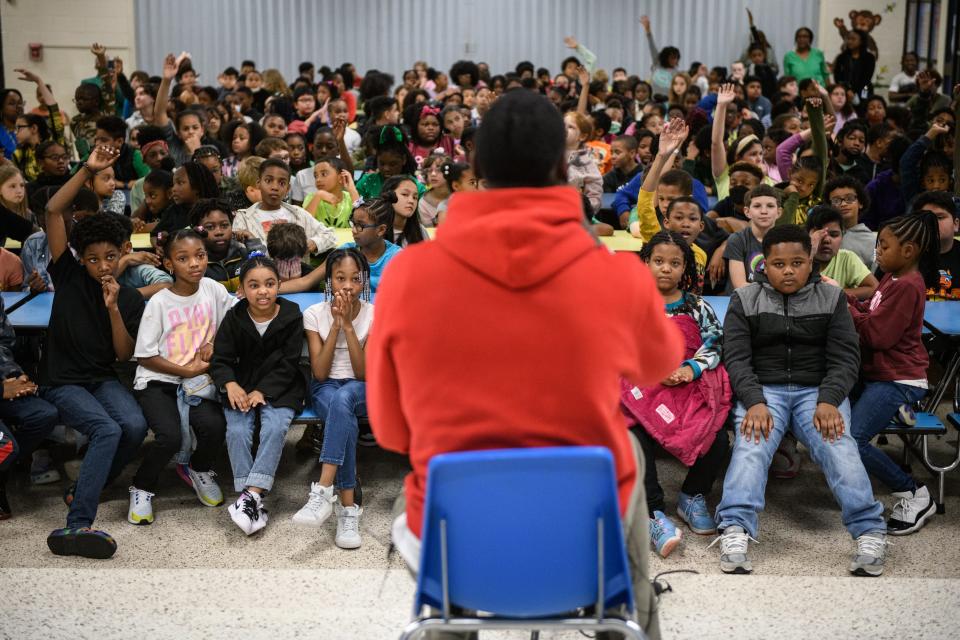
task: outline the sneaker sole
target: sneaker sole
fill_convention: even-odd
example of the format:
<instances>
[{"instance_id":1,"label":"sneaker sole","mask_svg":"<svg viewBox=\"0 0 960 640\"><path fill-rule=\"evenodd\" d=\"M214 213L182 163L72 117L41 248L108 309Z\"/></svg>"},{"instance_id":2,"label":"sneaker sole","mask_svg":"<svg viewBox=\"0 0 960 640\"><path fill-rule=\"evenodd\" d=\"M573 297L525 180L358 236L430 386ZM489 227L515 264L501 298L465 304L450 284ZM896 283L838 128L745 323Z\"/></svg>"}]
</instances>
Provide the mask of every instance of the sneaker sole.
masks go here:
<instances>
[{"instance_id":1,"label":"sneaker sole","mask_svg":"<svg viewBox=\"0 0 960 640\"><path fill-rule=\"evenodd\" d=\"M198 489L194 485L193 489L198 499L204 506L213 507L221 506L224 502L222 495L219 501L215 502L211 499L204 497Z\"/></svg>"},{"instance_id":2,"label":"sneaker sole","mask_svg":"<svg viewBox=\"0 0 960 640\"><path fill-rule=\"evenodd\" d=\"M752 573L752 566L746 567L741 565L731 566L729 565L725 566L724 563L720 563L721 571L727 574L740 575L747 575Z\"/></svg>"},{"instance_id":3,"label":"sneaker sole","mask_svg":"<svg viewBox=\"0 0 960 640\"><path fill-rule=\"evenodd\" d=\"M851 568L850 573L853 575L861 577L877 577L881 576L883 572L883 567L873 570L863 567L858 567L856 568Z\"/></svg>"},{"instance_id":4,"label":"sneaker sole","mask_svg":"<svg viewBox=\"0 0 960 640\"><path fill-rule=\"evenodd\" d=\"M313 528L322 528L332 514L332 512L321 520L318 520L314 518L304 518L298 519L296 513L290 520L295 524L301 526Z\"/></svg>"},{"instance_id":5,"label":"sneaker sole","mask_svg":"<svg viewBox=\"0 0 960 640\"><path fill-rule=\"evenodd\" d=\"M717 531L717 527L715 526L711 529L699 529L694 527L690 520L688 520L680 509L678 508L676 512L677 516L682 520L693 533L700 535L714 535Z\"/></svg>"},{"instance_id":6,"label":"sneaker sole","mask_svg":"<svg viewBox=\"0 0 960 640\"><path fill-rule=\"evenodd\" d=\"M30 482L34 485L44 485L59 482L61 477L58 471L48 471L37 475L31 474Z\"/></svg>"},{"instance_id":7,"label":"sneaker sole","mask_svg":"<svg viewBox=\"0 0 960 640\"><path fill-rule=\"evenodd\" d=\"M335 545L339 548L349 550L358 549L361 545L361 541L357 541L355 544L351 543L342 543L339 541L335 540Z\"/></svg>"},{"instance_id":8,"label":"sneaker sole","mask_svg":"<svg viewBox=\"0 0 960 640\"><path fill-rule=\"evenodd\" d=\"M682 540L682 536L680 531L677 531L678 535L674 538L672 538L665 542L663 546L657 551L658 555L662 558L667 558L680 544Z\"/></svg>"},{"instance_id":9,"label":"sneaker sole","mask_svg":"<svg viewBox=\"0 0 960 640\"><path fill-rule=\"evenodd\" d=\"M116 551L116 545L102 536L89 533L79 533L71 535L48 536L47 541L48 547L53 554L60 556L79 556L94 559L110 559Z\"/></svg>"},{"instance_id":10,"label":"sneaker sole","mask_svg":"<svg viewBox=\"0 0 960 640\"><path fill-rule=\"evenodd\" d=\"M130 514L129 513L127 519L128 523L139 526L144 526L152 524L154 521L154 516L148 516L142 517Z\"/></svg>"},{"instance_id":11,"label":"sneaker sole","mask_svg":"<svg viewBox=\"0 0 960 640\"><path fill-rule=\"evenodd\" d=\"M914 533L924 526L925 522L935 515L937 506L935 501L931 500L931 503L928 509L921 514L916 522L910 527L906 529L892 530L888 528L887 535L898 536L908 535Z\"/></svg>"}]
</instances>

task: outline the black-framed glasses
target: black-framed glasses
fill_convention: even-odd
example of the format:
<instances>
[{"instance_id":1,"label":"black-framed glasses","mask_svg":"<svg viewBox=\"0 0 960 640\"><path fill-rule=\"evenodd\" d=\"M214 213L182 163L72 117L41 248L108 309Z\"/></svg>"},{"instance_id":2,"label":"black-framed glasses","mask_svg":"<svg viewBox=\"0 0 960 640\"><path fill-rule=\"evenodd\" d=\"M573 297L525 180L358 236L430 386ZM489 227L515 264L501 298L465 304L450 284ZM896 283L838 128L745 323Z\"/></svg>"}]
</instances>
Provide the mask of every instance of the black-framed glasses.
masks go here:
<instances>
[{"instance_id":1,"label":"black-framed glasses","mask_svg":"<svg viewBox=\"0 0 960 640\"><path fill-rule=\"evenodd\" d=\"M64 162L68 160L68 154L54 154L52 155L46 155L41 158L43 160L50 160L56 162Z\"/></svg>"},{"instance_id":2,"label":"black-framed glasses","mask_svg":"<svg viewBox=\"0 0 960 640\"><path fill-rule=\"evenodd\" d=\"M350 220L350 224L353 229L358 232L361 232L366 229L371 228L375 228L381 225L375 223L373 224L366 224L360 223L354 220Z\"/></svg>"}]
</instances>

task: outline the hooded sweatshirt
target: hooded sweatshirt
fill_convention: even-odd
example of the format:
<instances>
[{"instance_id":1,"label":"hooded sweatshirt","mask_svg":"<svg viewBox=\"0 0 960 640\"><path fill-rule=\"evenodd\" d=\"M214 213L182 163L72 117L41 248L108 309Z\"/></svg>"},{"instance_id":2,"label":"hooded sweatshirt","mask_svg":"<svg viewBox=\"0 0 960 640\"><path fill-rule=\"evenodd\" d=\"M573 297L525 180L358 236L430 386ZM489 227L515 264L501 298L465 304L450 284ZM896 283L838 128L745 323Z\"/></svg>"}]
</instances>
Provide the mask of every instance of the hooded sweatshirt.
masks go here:
<instances>
[{"instance_id":1,"label":"hooded sweatshirt","mask_svg":"<svg viewBox=\"0 0 960 640\"><path fill-rule=\"evenodd\" d=\"M419 538L428 464L433 455L453 451L576 445L608 446L615 459L621 510L625 513L638 472L626 425L619 411L619 376L644 386L658 382L680 365L684 353L681 335L663 313L663 303L647 267L633 255L611 253L585 228L579 193L568 186L457 193L451 200L447 218L432 242L417 243L400 252L387 267L377 293L378 320L372 329L367 348L368 407L375 436L380 446L409 455L413 470L405 482L408 527Z\"/></svg>"}]
</instances>

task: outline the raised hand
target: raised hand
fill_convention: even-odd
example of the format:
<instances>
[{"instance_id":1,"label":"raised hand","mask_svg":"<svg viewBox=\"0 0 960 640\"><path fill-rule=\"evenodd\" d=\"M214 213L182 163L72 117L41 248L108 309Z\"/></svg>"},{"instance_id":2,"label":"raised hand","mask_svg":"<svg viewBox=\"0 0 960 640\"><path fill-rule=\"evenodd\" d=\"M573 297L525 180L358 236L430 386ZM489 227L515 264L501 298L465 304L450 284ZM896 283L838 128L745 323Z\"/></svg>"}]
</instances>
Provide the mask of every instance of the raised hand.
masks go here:
<instances>
[{"instance_id":1,"label":"raised hand","mask_svg":"<svg viewBox=\"0 0 960 640\"><path fill-rule=\"evenodd\" d=\"M105 56L106 52L106 46L96 42L91 45L90 49L91 53L99 58L100 57Z\"/></svg>"},{"instance_id":2,"label":"raised hand","mask_svg":"<svg viewBox=\"0 0 960 640\"><path fill-rule=\"evenodd\" d=\"M733 83L725 83L720 86L717 96L717 105L727 105L735 101L736 95Z\"/></svg>"},{"instance_id":3,"label":"raised hand","mask_svg":"<svg viewBox=\"0 0 960 640\"><path fill-rule=\"evenodd\" d=\"M31 71L27 69L14 69L14 71L21 75L17 78L20 80L30 82L41 85L43 81L38 75Z\"/></svg>"},{"instance_id":4,"label":"raised hand","mask_svg":"<svg viewBox=\"0 0 960 640\"><path fill-rule=\"evenodd\" d=\"M172 80L176 75L179 67L177 59L172 53L166 55L163 63L162 74L163 79L168 80Z\"/></svg>"},{"instance_id":5,"label":"raised hand","mask_svg":"<svg viewBox=\"0 0 960 640\"><path fill-rule=\"evenodd\" d=\"M590 78L589 73L585 67L579 66L577 70L578 79L582 87L589 85Z\"/></svg>"},{"instance_id":6,"label":"raised hand","mask_svg":"<svg viewBox=\"0 0 960 640\"><path fill-rule=\"evenodd\" d=\"M817 97L810 97L805 100L806 104L809 108L821 108L823 103L821 98Z\"/></svg>"},{"instance_id":7,"label":"raised hand","mask_svg":"<svg viewBox=\"0 0 960 640\"><path fill-rule=\"evenodd\" d=\"M843 29L845 25L843 19L839 17L835 17L833 21L834 26L838 28L839 29Z\"/></svg>"},{"instance_id":8,"label":"raised hand","mask_svg":"<svg viewBox=\"0 0 960 640\"><path fill-rule=\"evenodd\" d=\"M689 128L685 121L677 118L673 118L665 125L660 137L659 148L661 153L667 154L671 154L678 149L686 138L689 132Z\"/></svg>"},{"instance_id":9,"label":"raised hand","mask_svg":"<svg viewBox=\"0 0 960 640\"><path fill-rule=\"evenodd\" d=\"M931 140L935 140L939 136L945 134L949 132L949 127L946 125L937 122L933 122L930 127L925 136Z\"/></svg>"},{"instance_id":10,"label":"raised hand","mask_svg":"<svg viewBox=\"0 0 960 640\"><path fill-rule=\"evenodd\" d=\"M94 148L84 164L95 173L100 171L114 164L117 160L119 153L114 147L107 145L101 145Z\"/></svg>"},{"instance_id":11,"label":"raised hand","mask_svg":"<svg viewBox=\"0 0 960 640\"><path fill-rule=\"evenodd\" d=\"M649 17L645 15L640 17L640 22L646 32L650 33L651 29L651 25Z\"/></svg>"},{"instance_id":12,"label":"raised hand","mask_svg":"<svg viewBox=\"0 0 960 640\"><path fill-rule=\"evenodd\" d=\"M833 114L825 114L823 118L824 120L824 129L827 135L831 135L833 131L836 124L836 116Z\"/></svg>"},{"instance_id":13,"label":"raised hand","mask_svg":"<svg viewBox=\"0 0 960 640\"><path fill-rule=\"evenodd\" d=\"M754 26L754 20L753 15L750 9L746 7L746 12L748 16L749 26L752 27Z\"/></svg>"},{"instance_id":14,"label":"raised hand","mask_svg":"<svg viewBox=\"0 0 960 640\"><path fill-rule=\"evenodd\" d=\"M918 91L922 93L932 93L936 84L934 77L928 71L924 70L919 72L916 77Z\"/></svg>"},{"instance_id":15,"label":"raised hand","mask_svg":"<svg viewBox=\"0 0 960 640\"><path fill-rule=\"evenodd\" d=\"M572 49L576 49L578 45L577 39L573 36L566 36L564 39L564 43L567 47Z\"/></svg>"}]
</instances>

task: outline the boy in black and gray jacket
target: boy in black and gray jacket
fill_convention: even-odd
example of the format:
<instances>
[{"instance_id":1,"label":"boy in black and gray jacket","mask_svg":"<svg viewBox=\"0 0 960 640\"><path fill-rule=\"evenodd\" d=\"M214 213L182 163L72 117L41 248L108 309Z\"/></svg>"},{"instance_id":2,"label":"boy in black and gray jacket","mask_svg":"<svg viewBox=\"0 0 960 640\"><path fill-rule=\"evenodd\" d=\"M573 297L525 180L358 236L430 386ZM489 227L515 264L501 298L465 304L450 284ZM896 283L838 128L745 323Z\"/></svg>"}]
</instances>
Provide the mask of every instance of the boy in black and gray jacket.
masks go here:
<instances>
[{"instance_id":1,"label":"boy in black and gray jacket","mask_svg":"<svg viewBox=\"0 0 960 640\"><path fill-rule=\"evenodd\" d=\"M771 461L783 435L790 429L821 468L842 510L843 523L859 546L849 569L856 575L879 575L883 571L886 532L882 505L876 500L853 439L845 428L851 423L848 396L859 375L859 343L843 290L820 281L819 274L812 274L811 242L807 233L795 224L774 227L763 239L764 277L733 292L724 325L724 362L737 398L733 424L738 431L716 516L721 534L721 569L728 573L749 573L753 569L747 556L748 542L758 536L758 513L763 509L765 487Z\"/></svg>"}]
</instances>

